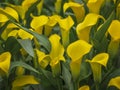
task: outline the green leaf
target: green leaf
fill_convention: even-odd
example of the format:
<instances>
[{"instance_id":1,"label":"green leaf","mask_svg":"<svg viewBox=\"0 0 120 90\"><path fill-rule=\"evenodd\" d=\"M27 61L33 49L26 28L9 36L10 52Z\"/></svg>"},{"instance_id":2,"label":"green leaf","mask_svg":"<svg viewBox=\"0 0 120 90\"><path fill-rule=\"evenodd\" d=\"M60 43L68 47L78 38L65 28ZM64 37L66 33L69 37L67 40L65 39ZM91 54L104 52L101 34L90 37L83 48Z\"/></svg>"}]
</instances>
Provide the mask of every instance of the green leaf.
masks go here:
<instances>
[{"instance_id":1,"label":"green leaf","mask_svg":"<svg viewBox=\"0 0 120 90\"><path fill-rule=\"evenodd\" d=\"M17 40L19 43L24 49L27 53L33 57L34 57L34 52L31 41L30 39L26 39L22 40L21 39L17 39Z\"/></svg>"},{"instance_id":2,"label":"green leaf","mask_svg":"<svg viewBox=\"0 0 120 90\"><path fill-rule=\"evenodd\" d=\"M103 38L104 37L107 30L115 16L115 12L113 11L109 17L105 22L104 24L103 22L103 24L97 32L96 32L93 40L98 41L96 42L101 42Z\"/></svg>"},{"instance_id":3,"label":"green leaf","mask_svg":"<svg viewBox=\"0 0 120 90\"><path fill-rule=\"evenodd\" d=\"M67 86L68 89L69 87L69 90L73 90L74 88L72 81L72 77L70 71L69 70L63 62L62 64L62 74L64 81Z\"/></svg>"},{"instance_id":4,"label":"green leaf","mask_svg":"<svg viewBox=\"0 0 120 90\"><path fill-rule=\"evenodd\" d=\"M16 62L12 62L11 65L9 72L10 71L11 72L13 68L18 67L16 66L20 66L29 70L38 74L40 74L38 71L31 66L25 63L26 62L18 61L14 61Z\"/></svg>"},{"instance_id":5,"label":"green leaf","mask_svg":"<svg viewBox=\"0 0 120 90\"><path fill-rule=\"evenodd\" d=\"M15 37L8 37L8 38L3 45L4 49L7 51L9 51L13 54L17 53L20 49L21 47L19 43L18 42Z\"/></svg>"}]
</instances>

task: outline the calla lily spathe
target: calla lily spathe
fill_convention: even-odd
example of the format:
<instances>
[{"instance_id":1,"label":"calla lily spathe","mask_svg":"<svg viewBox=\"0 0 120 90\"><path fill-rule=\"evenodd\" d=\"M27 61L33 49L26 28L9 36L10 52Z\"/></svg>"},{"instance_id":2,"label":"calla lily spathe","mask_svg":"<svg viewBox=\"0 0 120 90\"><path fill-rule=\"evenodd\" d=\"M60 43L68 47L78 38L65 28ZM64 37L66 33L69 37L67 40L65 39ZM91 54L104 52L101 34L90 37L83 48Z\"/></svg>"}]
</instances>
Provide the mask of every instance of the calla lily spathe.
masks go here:
<instances>
[{"instance_id":1,"label":"calla lily spathe","mask_svg":"<svg viewBox=\"0 0 120 90\"><path fill-rule=\"evenodd\" d=\"M78 23L82 21L85 15L85 10L82 4L77 3L73 2L67 2L69 3L65 3L63 7L64 14L67 10L67 9L71 8L73 11L76 17L76 19Z\"/></svg>"},{"instance_id":2,"label":"calla lily spathe","mask_svg":"<svg viewBox=\"0 0 120 90\"><path fill-rule=\"evenodd\" d=\"M62 39L62 43L65 48L68 46L69 42L69 33L71 28L74 24L74 22L72 18L70 17L72 16L69 16L63 19L60 19L58 22L61 29Z\"/></svg>"},{"instance_id":3,"label":"calla lily spathe","mask_svg":"<svg viewBox=\"0 0 120 90\"><path fill-rule=\"evenodd\" d=\"M10 52L5 52L1 54L0 57L0 75L3 76L7 76L9 71L10 65L11 56Z\"/></svg>"},{"instance_id":4,"label":"calla lily spathe","mask_svg":"<svg viewBox=\"0 0 120 90\"><path fill-rule=\"evenodd\" d=\"M60 42L60 36L56 35L58 34L55 34L51 35L49 39L51 43L51 45L50 58L51 58L50 65L52 69L53 75L56 76L59 74L60 74L61 69L60 65L60 61L64 61L65 63L65 59L63 55L64 55L64 48Z\"/></svg>"},{"instance_id":5,"label":"calla lily spathe","mask_svg":"<svg viewBox=\"0 0 120 90\"><path fill-rule=\"evenodd\" d=\"M37 56L39 64L42 68L46 68L50 61L50 59L49 55L47 55L43 52L37 49L35 49Z\"/></svg>"},{"instance_id":6,"label":"calla lily spathe","mask_svg":"<svg viewBox=\"0 0 120 90\"><path fill-rule=\"evenodd\" d=\"M32 84L39 84L39 83L35 78L34 76L30 75L22 75L17 77L16 77L12 84L12 90L22 90L22 89L25 85Z\"/></svg>"},{"instance_id":7,"label":"calla lily spathe","mask_svg":"<svg viewBox=\"0 0 120 90\"><path fill-rule=\"evenodd\" d=\"M10 15L16 19L18 21L19 20L17 11L14 9L10 7L5 7L5 9L0 8L0 10ZM6 16L2 15L2 19L0 19L0 21L4 22L2 21L4 21L5 22L9 20ZM0 13L0 15L1 15L1 14ZM3 20L3 19L4 19L5 20Z\"/></svg>"},{"instance_id":8,"label":"calla lily spathe","mask_svg":"<svg viewBox=\"0 0 120 90\"><path fill-rule=\"evenodd\" d=\"M33 16L33 18L31 22L31 26L37 33L42 34L43 32L43 26L47 24L48 20L49 20L47 16L43 15L39 15L41 16Z\"/></svg>"},{"instance_id":9,"label":"calla lily spathe","mask_svg":"<svg viewBox=\"0 0 120 90\"><path fill-rule=\"evenodd\" d=\"M87 62L89 62L91 66L91 68L93 72L94 79L95 83L99 84L101 81L101 70L102 66L106 67L109 57L109 54L105 53L100 53L101 54L97 54L95 57L94 56L92 60L87 60Z\"/></svg>"},{"instance_id":10,"label":"calla lily spathe","mask_svg":"<svg viewBox=\"0 0 120 90\"><path fill-rule=\"evenodd\" d=\"M67 53L68 55L71 59L72 60L70 64L71 72L74 80L78 79L78 78L80 74L80 67L82 59L82 57L90 51L92 47L92 45L91 45L85 41L83 40L78 40L70 44L67 48Z\"/></svg>"},{"instance_id":11,"label":"calla lily spathe","mask_svg":"<svg viewBox=\"0 0 120 90\"><path fill-rule=\"evenodd\" d=\"M100 20L100 18L104 20L104 18L100 15L94 13L91 13L87 14L83 22L79 23L76 28L77 34L79 39L80 39L84 40L88 42L89 40L89 38L90 34L89 36L90 32L90 31L93 25L94 26L97 22L99 18Z\"/></svg>"},{"instance_id":12,"label":"calla lily spathe","mask_svg":"<svg viewBox=\"0 0 120 90\"><path fill-rule=\"evenodd\" d=\"M85 85L81 87L77 90L90 90L89 86L87 85Z\"/></svg>"},{"instance_id":13,"label":"calla lily spathe","mask_svg":"<svg viewBox=\"0 0 120 90\"><path fill-rule=\"evenodd\" d=\"M58 14L59 14L61 10L62 0L56 0L55 5L55 9Z\"/></svg>"},{"instance_id":14,"label":"calla lily spathe","mask_svg":"<svg viewBox=\"0 0 120 90\"><path fill-rule=\"evenodd\" d=\"M89 12L99 14L100 10L101 7L105 0L88 0L87 5L89 9Z\"/></svg>"},{"instance_id":15,"label":"calla lily spathe","mask_svg":"<svg viewBox=\"0 0 120 90\"><path fill-rule=\"evenodd\" d=\"M116 41L119 40L120 40L120 22L117 20L113 20L108 29L109 34L111 35L112 39Z\"/></svg>"},{"instance_id":16,"label":"calla lily spathe","mask_svg":"<svg viewBox=\"0 0 120 90\"><path fill-rule=\"evenodd\" d=\"M113 78L109 81L108 87L109 86L114 86L118 88L119 90L120 88L120 76L118 76Z\"/></svg>"}]
</instances>

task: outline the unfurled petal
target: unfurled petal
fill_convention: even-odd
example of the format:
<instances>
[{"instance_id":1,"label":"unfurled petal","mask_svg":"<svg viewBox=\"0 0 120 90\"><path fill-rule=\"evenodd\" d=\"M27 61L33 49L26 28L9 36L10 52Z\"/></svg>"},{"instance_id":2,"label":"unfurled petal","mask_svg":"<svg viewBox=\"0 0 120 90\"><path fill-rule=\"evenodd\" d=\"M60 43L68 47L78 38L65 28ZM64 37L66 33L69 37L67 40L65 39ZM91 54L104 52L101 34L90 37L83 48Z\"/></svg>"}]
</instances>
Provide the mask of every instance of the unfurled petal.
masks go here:
<instances>
[{"instance_id":1,"label":"unfurled petal","mask_svg":"<svg viewBox=\"0 0 120 90\"><path fill-rule=\"evenodd\" d=\"M90 90L89 86L87 85L83 85L85 86L81 86L78 90Z\"/></svg>"},{"instance_id":2,"label":"unfurled petal","mask_svg":"<svg viewBox=\"0 0 120 90\"><path fill-rule=\"evenodd\" d=\"M22 7L23 7L26 12L30 6L34 4L37 0L24 0L22 3Z\"/></svg>"},{"instance_id":3,"label":"unfurled petal","mask_svg":"<svg viewBox=\"0 0 120 90\"><path fill-rule=\"evenodd\" d=\"M77 34L80 40L81 39L87 41L89 41L89 33L92 26L96 24L99 18L102 18L103 20L105 19L101 16L97 14L92 13L88 13L90 14L87 14L83 22L78 24L76 28Z\"/></svg>"},{"instance_id":4,"label":"unfurled petal","mask_svg":"<svg viewBox=\"0 0 120 90\"><path fill-rule=\"evenodd\" d=\"M108 31L111 36L113 40L120 40L120 22L117 20L113 20L111 24L108 29Z\"/></svg>"},{"instance_id":5,"label":"unfurled petal","mask_svg":"<svg viewBox=\"0 0 120 90\"><path fill-rule=\"evenodd\" d=\"M114 86L118 88L119 90L120 88L120 76L118 76L113 78L109 81L108 87L109 86Z\"/></svg>"},{"instance_id":6,"label":"unfurled petal","mask_svg":"<svg viewBox=\"0 0 120 90\"><path fill-rule=\"evenodd\" d=\"M19 88L21 88L20 90L22 89L22 87L24 87L25 85L29 85L29 84L39 84L39 82L34 78L34 76L31 75L22 75L22 76L19 76L15 78L15 80L13 81L13 83L12 83L12 90L17 90L18 89L19 90ZM16 89L17 88L17 89Z\"/></svg>"},{"instance_id":7,"label":"unfurled petal","mask_svg":"<svg viewBox=\"0 0 120 90\"><path fill-rule=\"evenodd\" d=\"M33 18L31 22L31 26L34 30L40 34L42 33L43 27L43 26L47 24L48 20L49 20L47 16L43 15L39 16L33 16Z\"/></svg>"},{"instance_id":8,"label":"unfurled petal","mask_svg":"<svg viewBox=\"0 0 120 90\"><path fill-rule=\"evenodd\" d=\"M58 34L54 34L52 35L51 35L49 39L51 43L51 49L50 56L52 60L58 60L58 61L61 60L65 61L64 56L63 58L64 52L64 48L60 42L60 36L56 35ZM57 58L58 59L56 59L56 58Z\"/></svg>"},{"instance_id":9,"label":"unfurled petal","mask_svg":"<svg viewBox=\"0 0 120 90\"><path fill-rule=\"evenodd\" d=\"M9 70L10 66L10 62L11 56L10 52L5 52L1 54L0 57L0 72L4 72L2 73L0 73L0 75L5 76L3 75L8 75Z\"/></svg>"},{"instance_id":10,"label":"unfurled petal","mask_svg":"<svg viewBox=\"0 0 120 90\"><path fill-rule=\"evenodd\" d=\"M72 16L69 16L64 19L60 19L58 22L60 26L60 28L66 31L69 31L70 29L74 24L74 22L72 18L70 17Z\"/></svg>"},{"instance_id":11,"label":"unfurled petal","mask_svg":"<svg viewBox=\"0 0 120 90\"><path fill-rule=\"evenodd\" d=\"M81 59L79 58L83 57L83 55L87 54L90 50L92 47L92 45L91 45L85 41L83 40L80 40L76 41L70 44L67 49L67 53L73 61L76 60Z\"/></svg>"},{"instance_id":12,"label":"unfurled petal","mask_svg":"<svg viewBox=\"0 0 120 90\"><path fill-rule=\"evenodd\" d=\"M104 0L88 0L87 7L88 5L89 11L89 12L94 13L95 13L99 14L100 10L101 7L104 2Z\"/></svg>"},{"instance_id":13,"label":"unfurled petal","mask_svg":"<svg viewBox=\"0 0 120 90\"><path fill-rule=\"evenodd\" d=\"M109 54L105 53L101 53L97 55L89 62L93 63L97 63L104 66L105 68L106 66L109 58Z\"/></svg>"},{"instance_id":14,"label":"unfurled petal","mask_svg":"<svg viewBox=\"0 0 120 90\"><path fill-rule=\"evenodd\" d=\"M8 21L8 20L7 16L6 16L2 14L0 14L0 22L4 22Z\"/></svg>"},{"instance_id":15,"label":"unfurled petal","mask_svg":"<svg viewBox=\"0 0 120 90\"><path fill-rule=\"evenodd\" d=\"M14 9L10 7L5 7L5 9L0 8L0 10L2 10L4 12L12 16L12 17L14 17L16 20L19 20L17 11ZM7 19L4 17L6 20L7 21ZM8 20L9 20L9 19Z\"/></svg>"},{"instance_id":16,"label":"unfurled petal","mask_svg":"<svg viewBox=\"0 0 120 90\"><path fill-rule=\"evenodd\" d=\"M29 33L21 29L19 30L18 31L18 36L23 39L31 39L32 40L33 39L33 35L32 35Z\"/></svg>"},{"instance_id":17,"label":"unfurled petal","mask_svg":"<svg viewBox=\"0 0 120 90\"><path fill-rule=\"evenodd\" d=\"M75 15L78 22L82 21L85 14L85 11L83 5L82 5L78 3L72 2L68 2L70 3L65 3L63 7L64 12L66 12L67 9L70 8L72 9Z\"/></svg>"},{"instance_id":18,"label":"unfurled petal","mask_svg":"<svg viewBox=\"0 0 120 90\"><path fill-rule=\"evenodd\" d=\"M35 50L37 55L38 61L40 65L42 68L46 68L50 61L50 59L48 55L45 55L45 53L40 51L36 49Z\"/></svg>"}]
</instances>

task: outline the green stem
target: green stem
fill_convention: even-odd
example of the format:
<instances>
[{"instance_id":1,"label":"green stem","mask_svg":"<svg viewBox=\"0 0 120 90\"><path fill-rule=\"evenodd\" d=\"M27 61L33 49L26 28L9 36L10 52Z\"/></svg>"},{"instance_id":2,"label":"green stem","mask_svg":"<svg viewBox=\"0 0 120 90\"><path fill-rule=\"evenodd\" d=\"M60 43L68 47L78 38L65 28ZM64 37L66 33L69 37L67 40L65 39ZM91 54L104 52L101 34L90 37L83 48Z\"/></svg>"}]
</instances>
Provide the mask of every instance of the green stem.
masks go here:
<instances>
[{"instance_id":1,"label":"green stem","mask_svg":"<svg viewBox=\"0 0 120 90\"><path fill-rule=\"evenodd\" d=\"M75 81L74 84L74 90L78 90L79 86L79 82L77 81Z\"/></svg>"},{"instance_id":2,"label":"green stem","mask_svg":"<svg viewBox=\"0 0 120 90\"><path fill-rule=\"evenodd\" d=\"M59 77L58 76L57 81L58 90L63 90L62 85L62 83Z\"/></svg>"}]
</instances>

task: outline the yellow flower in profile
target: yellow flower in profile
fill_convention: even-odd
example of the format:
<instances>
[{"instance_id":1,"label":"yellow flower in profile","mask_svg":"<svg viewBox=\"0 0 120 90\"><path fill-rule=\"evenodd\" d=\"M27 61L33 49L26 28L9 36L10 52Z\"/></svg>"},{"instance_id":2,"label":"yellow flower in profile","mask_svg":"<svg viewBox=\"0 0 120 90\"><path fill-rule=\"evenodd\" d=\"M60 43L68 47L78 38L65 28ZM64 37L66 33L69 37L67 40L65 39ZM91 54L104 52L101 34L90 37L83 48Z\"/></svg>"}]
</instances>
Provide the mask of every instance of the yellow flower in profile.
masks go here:
<instances>
[{"instance_id":1,"label":"yellow flower in profile","mask_svg":"<svg viewBox=\"0 0 120 90\"><path fill-rule=\"evenodd\" d=\"M63 19L60 19L58 22L61 29L62 39L62 43L65 48L66 48L69 43L69 33L71 28L74 24L74 22L72 18L70 17L72 16L69 16Z\"/></svg>"},{"instance_id":2,"label":"yellow flower in profile","mask_svg":"<svg viewBox=\"0 0 120 90\"><path fill-rule=\"evenodd\" d=\"M66 12L67 10L67 9L71 8L73 11L76 17L78 23L82 21L85 15L85 10L83 6L84 5L82 5L78 3L72 2L67 2L69 3L65 3L63 7L63 11Z\"/></svg>"},{"instance_id":3,"label":"yellow flower in profile","mask_svg":"<svg viewBox=\"0 0 120 90\"><path fill-rule=\"evenodd\" d=\"M37 55L38 61L40 65L42 68L46 68L50 61L50 59L49 55L47 55L43 52L37 49L35 49Z\"/></svg>"},{"instance_id":4,"label":"yellow flower in profile","mask_svg":"<svg viewBox=\"0 0 120 90\"><path fill-rule=\"evenodd\" d=\"M85 41L83 40L78 40L70 44L67 48L67 53L68 55L71 59L72 60L70 64L71 72L74 80L77 80L80 74L80 67L82 59L82 57L90 51L92 47L92 45L91 45Z\"/></svg>"},{"instance_id":5,"label":"yellow flower in profile","mask_svg":"<svg viewBox=\"0 0 120 90\"><path fill-rule=\"evenodd\" d=\"M118 88L119 90L120 88L120 76L118 76L113 78L109 81L108 88L110 86L114 86Z\"/></svg>"},{"instance_id":6,"label":"yellow flower in profile","mask_svg":"<svg viewBox=\"0 0 120 90\"><path fill-rule=\"evenodd\" d=\"M11 56L10 52L5 52L1 54L0 57L0 75L3 76L7 76L9 71L10 65Z\"/></svg>"},{"instance_id":7,"label":"yellow flower in profile","mask_svg":"<svg viewBox=\"0 0 120 90\"><path fill-rule=\"evenodd\" d=\"M94 13L99 14L100 10L101 7L104 2L104 0L88 0L87 5L89 9L90 14L91 13Z\"/></svg>"},{"instance_id":8,"label":"yellow flower in profile","mask_svg":"<svg viewBox=\"0 0 120 90\"><path fill-rule=\"evenodd\" d=\"M58 14L60 14L62 2L62 0L56 0L55 5L55 9Z\"/></svg>"},{"instance_id":9,"label":"yellow flower in profile","mask_svg":"<svg viewBox=\"0 0 120 90\"><path fill-rule=\"evenodd\" d=\"M90 90L89 86L87 85L85 85L81 87L77 90Z\"/></svg>"},{"instance_id":10,"label":"yellow flower in profile","mask_svg":"<svg viewBox=\"0 0 120 90\"><path fill-rule=\"evenodd\" d=\"M37 33L42 34L43 32L43 26L45 26L48 22L49 21L48 17L44 15L39 15L41 16L33 16L33 18L30 25L31 25L31 26Z\"/></svg>"},{"instance_id":11,"label":"yellow flower in profile","mask_svg":"<svg viewBox=\"0 0 120 90\"><path fill-rule=\"evenodd\" d=\"M94 56L92 60L87 60L87 62L89 62L91 66L91 68L93 72L94 80L97 84L101 82L101 73L102 75L101 70L102 66L106 67L109 57L109 54L105 53L99 53L101 54L97 54L95 57Z\"/></svg>"},{"instance_id":12,"label":"yellow flower in profile","mask_svg":"<svg viewBox=\"0 0 120 90\"><path fill-rule=\"evenodd\" d=\"M108 31L114 41L116 41L120 40L120 22L117 20L113 20L108 29Z\"/></svg>"},{"instance_id":13,"label":"yellow flower in profile","mask_svg":"<svg viewBox=\"0 0 120 90\"><path fill-rule=\"evenodd\" d=\"M60 61L65 61L65 59L63 55L64 55L64 48L60 42L60 36L56 35L58 34L54 34L52 35L51 35L49 39L51 43L51 45L50 58L51 58L50 65L52 69L53 74L54 76L58 76L60 73L61 69L60 65Z\"/></svg>"},{"instance_id":14,"label":"yellow flower in profile","mask_svg":"<svg viewBox=\"0 0 120 90\"><path fill-rule=\"evenodd\" d=\"M20 75L22 76L17 76L13 82L12 85L12 90L22 90L22 89L25 85L34 84L39 84L39 83L35 78L34 76L30 75Z\"/></svg>"},{"instance_id":15,"label":"yellow flower in profile","mask_svg":"<svg viewBox=\"0 0 120 90\"><path fill-rule=\"evenodd\" d=\"M90 35L89 34L92 27L93 26L97 23L98 19L100 18L104 20L104 18L100 15L92 13L88 13L90 14L87 14L83 22L79 23L76 28L77 34L79 39L80 39L84 40L88 42L89 41L89 37Z\"/></svg>"},{"instance_id":16,"label":"yellow flower in profile","mask_svg":"<svg viewBox=\"0 0 120 90\"><path fill-rule=\"evenodd\" d=\"M0 23L2 23L8 21L8 20L7 16L6 16L2 14L0 14L1 19L0 17Z\"/></svg>"}]
</instances>

